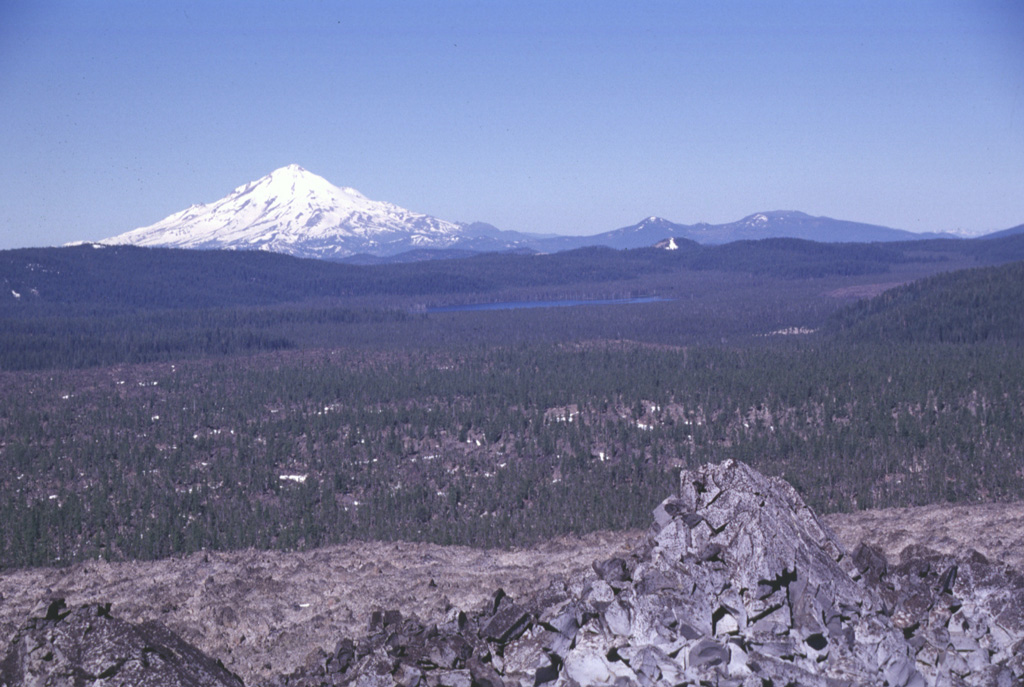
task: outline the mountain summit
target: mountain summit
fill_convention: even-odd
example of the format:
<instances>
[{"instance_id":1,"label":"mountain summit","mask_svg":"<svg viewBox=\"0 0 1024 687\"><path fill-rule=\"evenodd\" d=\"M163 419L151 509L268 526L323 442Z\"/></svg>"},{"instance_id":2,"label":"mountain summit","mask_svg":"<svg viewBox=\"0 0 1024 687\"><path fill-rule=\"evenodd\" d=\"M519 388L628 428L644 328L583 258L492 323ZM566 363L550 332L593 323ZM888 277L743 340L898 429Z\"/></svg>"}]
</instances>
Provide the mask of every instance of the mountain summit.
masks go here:
<instances>
[{"instance_id":1,"label":"mountain summit","mask_svg":"<svg viewBox=\"0 0 1024 687\"><path fill-rule=\"evenodd\" d=\"M106 239L102 243L206 249L268 250L301 257L340 258L362 252L393 254L418 248L447 248L459 239L461 225L410 211L390 203L370 200L353 188L337 186L293 163L235 189L227 197L209 204L194 205L157 223Z\"/></svg>"},{"instance_id":2,"label":"mountain summit","mask_svg":"<svg viewBox=\"0 0 1024 687\"><path fill-rule=\"evenodd\" d=\"M597 245L621 249L650 247L672 237L677 247L779 237L798 238L820 242L863 242L902 241L943 236L935 234L919 234L873 225L813 216L793 211L761 212L727 224L677 224L663 218L650 216L637 224L593 235L579 236L542 235L500 230L485 223L464 224L442 220L385 202L370 200L353 188L337 186L293 163L235 189L227 197L209 204L194 205L157 223L106 239L99 243L198 249L263 250L296 256L367 263L463 256L479 252L504 251L556 252Z\"/></svg>"}]
</instances>

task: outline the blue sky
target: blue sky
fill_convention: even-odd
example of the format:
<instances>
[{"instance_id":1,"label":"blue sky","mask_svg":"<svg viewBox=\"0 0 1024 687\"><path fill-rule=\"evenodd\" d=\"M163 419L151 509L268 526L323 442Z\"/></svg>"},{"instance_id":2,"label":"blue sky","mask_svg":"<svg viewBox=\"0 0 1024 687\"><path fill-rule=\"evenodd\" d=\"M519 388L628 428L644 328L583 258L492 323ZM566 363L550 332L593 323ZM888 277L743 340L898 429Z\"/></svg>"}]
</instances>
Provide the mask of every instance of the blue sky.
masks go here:
<instances>
[{"instance_id":1,"label":"blue sky","mask_svg":"<svg viewBox=\"0 0 1024 687\"><path fill-rule=\"evenodd\" d=\"M0 249L107 237L157 221L191 204L219 199L239 185L292 162L365 195L453 221L486 221L506 230L583 234L607 231L655 214L680 223L728 222L758 211L788 209L911 230L993 231L1024 223L1024 4L1017 2L646 2L354 1L140 2L0 0Z\"/></svg>"}]
</instances>

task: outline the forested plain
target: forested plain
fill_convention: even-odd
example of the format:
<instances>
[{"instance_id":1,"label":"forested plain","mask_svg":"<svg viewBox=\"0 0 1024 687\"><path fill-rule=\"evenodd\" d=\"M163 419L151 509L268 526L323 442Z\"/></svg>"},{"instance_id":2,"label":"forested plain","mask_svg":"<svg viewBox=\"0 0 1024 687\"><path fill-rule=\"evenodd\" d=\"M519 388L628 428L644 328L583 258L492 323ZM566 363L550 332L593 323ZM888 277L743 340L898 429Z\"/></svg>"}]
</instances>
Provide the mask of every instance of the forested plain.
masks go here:
<instances>
[{"instance_id":1,"label":"forested plain","mask_svg":"<svg viewBox=\"0 0 1024 687\"><path fill-rule=\"evenodd\" d=\"M791 481L813 507L825 511L943 502L1020 499L1024 493L1024 369L1020 308L1024 298L1024 263L1019 236L995 241L946 241L840 246L798 241L743 242L713 249L684 245L680 252L591 249L550 256L496 255L404 265L360 267L253 254L80 247L0 252L0 279L13 295L0 302L0 566L51 565L91 558L156 558L208 548L303 548L354 539L402 539L490 546L522 545L560 534L646 526L652 506L671 492L678 469L733 457ZM428 314L433 305L512 300L653 296L659 303Z\"/></svg>"}]
</instances>

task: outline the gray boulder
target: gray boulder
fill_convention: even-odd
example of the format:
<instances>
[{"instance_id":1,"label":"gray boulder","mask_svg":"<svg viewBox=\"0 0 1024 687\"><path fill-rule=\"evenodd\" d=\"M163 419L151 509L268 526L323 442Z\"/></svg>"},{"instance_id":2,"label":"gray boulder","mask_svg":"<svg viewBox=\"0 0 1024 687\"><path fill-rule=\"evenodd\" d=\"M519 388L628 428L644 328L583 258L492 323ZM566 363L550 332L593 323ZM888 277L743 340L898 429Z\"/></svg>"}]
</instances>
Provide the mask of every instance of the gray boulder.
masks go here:
<instances>
[{"instance_id":1,"label":"gray boulder","mask_svg":"<svg viewBox=\"0 0 1024 687\"><path fill-rule=\"evenodd\" d=\"M43 601L16 634L0 667L0 687L82 686L125 687L241 687L243 681L220 664L158 623L135 625L111 616L108 605L91 605L68 609L61 598Z\"/></svg>"},{"instance_id":2,"label":"gray boulder","mask_svg":"<svg viewBox=\"0 0 1024 687\"><path fill-rule=\"evenodd\" d=\"M895 566L877 551L863 546L850 556L786 481L763 476L742 463L730 461L682 473L679 493L657 506L652 527L628 556L598 560L590 570L558 581L542 593L514 600L499 590L487 607L468 614L453 608L440 624L425 624L395 611L374 613L366 638L342 641L335 652L276 682L287 687L339 685L507 687L574 687L594 685L761 687L765 685L911 687L1024 685L1024 578L969 551L960 557L942 556L923 549L909 549Z\"/></svg>"}]
</instances>

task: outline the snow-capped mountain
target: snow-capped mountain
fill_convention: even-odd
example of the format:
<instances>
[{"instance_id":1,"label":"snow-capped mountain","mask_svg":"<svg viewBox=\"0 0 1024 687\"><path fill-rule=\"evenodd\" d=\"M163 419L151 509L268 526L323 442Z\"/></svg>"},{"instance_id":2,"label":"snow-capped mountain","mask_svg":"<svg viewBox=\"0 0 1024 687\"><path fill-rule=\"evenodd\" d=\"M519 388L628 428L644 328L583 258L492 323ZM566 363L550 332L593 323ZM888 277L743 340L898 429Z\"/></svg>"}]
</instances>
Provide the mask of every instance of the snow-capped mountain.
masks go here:
<instances>
[{"instance_id":1,"label":"snow-capped mountain","mask_svg":"<svg viewBox=\"0 0 1024 687\"><path fill-rule=\"evenodd\" d=\"M293 164L237 188L224 198L209 204L194 205L153 224L101 241L110 244L207 249L267 250L301 257L340 258L359 253L390 255L418 248L448 248L461 237L462 225L405 209L390 203L370 200L355 189L335 186L322 177Z\"/></svg>"},{"instance_id":2,"label":"snow-capped mountain","mask_svg":"<svg viewBox=\"0 0 1024 687\"><path fill-rule=\"evenodd\" d=\"M500 230L485 223L459 224L408 210L390 203L370 200L353 188L334 186L325 179L293 164L239 187L219 201L192 206L157 223L106 239L100 243L202 249L263 250L305 257L368 262L456 257L487 251L527 251L554 252L599 244L618 249L648 247L672 237L677 248L777 237L792 237L824 242L857 242L910 240L935 236L787 211L757 213L728 224L677 224L659 217L648 217L637 224L590 236L539 235Z\"/></svg>"}]
</instances>

